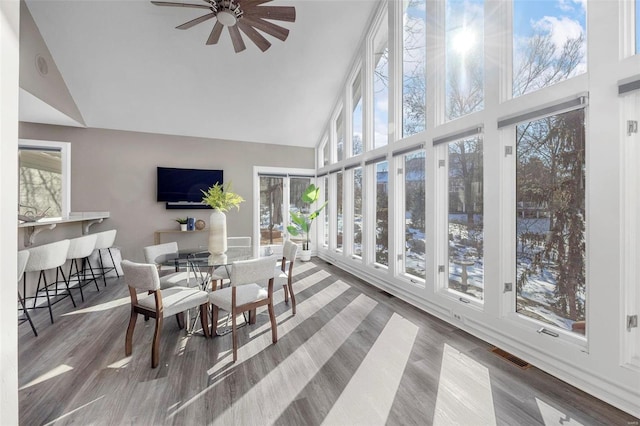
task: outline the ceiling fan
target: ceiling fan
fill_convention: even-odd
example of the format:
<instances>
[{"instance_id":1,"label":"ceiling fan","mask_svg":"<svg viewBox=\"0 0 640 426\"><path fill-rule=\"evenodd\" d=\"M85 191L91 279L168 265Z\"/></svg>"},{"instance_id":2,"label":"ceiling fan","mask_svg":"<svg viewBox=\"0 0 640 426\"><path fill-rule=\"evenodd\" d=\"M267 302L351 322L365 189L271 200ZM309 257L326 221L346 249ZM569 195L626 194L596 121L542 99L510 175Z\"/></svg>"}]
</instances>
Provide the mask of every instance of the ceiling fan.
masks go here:
<instances>
[{"instance_id":1,"label":"ceiling fan","mask_svg":"<svg viewBox=\"0 0 640 426\"><path fill-rule=\"evenodd\" d=\"M216 44L219 40L224 27L228 29L235 52L240 52L246 49L240 30L264 52L272 45L257 29L284 42L288 36L289 30L273 23L269 20L276 20L290 22L295 22L295 8L291 6L261 6L265 3L269 3L273 0L202 0L203 4L155 1L150 2L158 6L164 6L206 9L208 13L176 27L178 29L188 29L209 19L216 18L215 24L206 42L207 45Z\"/></svg>"}]
</instances>

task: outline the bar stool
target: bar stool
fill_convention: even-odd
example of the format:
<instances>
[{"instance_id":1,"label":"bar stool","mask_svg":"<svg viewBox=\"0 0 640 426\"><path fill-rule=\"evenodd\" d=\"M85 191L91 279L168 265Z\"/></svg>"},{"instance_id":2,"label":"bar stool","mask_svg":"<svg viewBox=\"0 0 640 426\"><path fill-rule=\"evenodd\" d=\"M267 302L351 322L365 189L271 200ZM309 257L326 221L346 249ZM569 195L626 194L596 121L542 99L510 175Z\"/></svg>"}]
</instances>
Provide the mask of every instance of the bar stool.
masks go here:
<instances>
[{"instance_id":1,"label":"bar stool","mask_svg":"<svg viewBox=\"0 0 640 426\"><path fill-rule=\"evenodd\" d=\"M92 281L94 281L98 292L99 288L96 277L94 273L93 268L88 260L89 257L95 249L97 238L97 234L93 234L71 239L67 254L67 258L70 262L68 277L68 282L70 286L72 280L77 279L82 301L84 302L83 287ZM87 280L87 264L91 273L91 279ZM81 260L81 269L78 264L78 260ZM75 273L72 272L75 265Z\"/></svg>"},{"instance_id":2,"label":"bar stool","mask_svg":"<svg viewBox=\"0 0 640 426\"><path fill-rule=\"evenodd\" d=\"M97 238L95 248L97 251L99 266L104 282L106 288L106 274L112 270L115 270L118 279L120 276L116 267L111 250L113 246L116 236L117 230L110 230L94 234ZM110 257L113 266L105 268L103 260L103 255L104 251L107 251Z\"/></svg>"},{"instance_id":3,"label":"bar stool","mask_svg":"<svg viewBox=\"0 0 640 426\"><path fill-rule=\"evenodd\" d=\"M52 305L68 295L76 308L76 304L71 293L63 271L62 266L66 263L68 250L70 242L66 239L53 243L47 244L29 249L29 257L25 268L25 272L39 272L39 277L32 308L34 309L38 308L37 303L38 294L41 287L41 283L44 283L44 289L47 300L47 306L49 311L51 323L54 323L52 309ZM55 285L55 296L58 297L58 283L64 281L67 292L65 296L52 302L49 292L49 287ZM56 278L55 282L48 283L45 271L52 270L54 268L56 272ZM26 278L23 282L23 289L26 294ZM60 282L59 275L64 279Z\"/></svg>"},{"instance_id":4,"label":"bar stool","mask_svg":"<svg viewBox=\"0 0 640 426\"><path fill-rule=\"evenodd\" d=\"M17 255L18 263L18 268L17 281L19 282L24 273L25 269L30 254L28 250L23 250L18 252L18 257ZM20 324L25 321L29 322L35 336L38 336L36 329L32 320L25 305L24 300L21 295L18 288L18 299L21 305L24 314L26 318Z\"/></svg>"}]
</instances>

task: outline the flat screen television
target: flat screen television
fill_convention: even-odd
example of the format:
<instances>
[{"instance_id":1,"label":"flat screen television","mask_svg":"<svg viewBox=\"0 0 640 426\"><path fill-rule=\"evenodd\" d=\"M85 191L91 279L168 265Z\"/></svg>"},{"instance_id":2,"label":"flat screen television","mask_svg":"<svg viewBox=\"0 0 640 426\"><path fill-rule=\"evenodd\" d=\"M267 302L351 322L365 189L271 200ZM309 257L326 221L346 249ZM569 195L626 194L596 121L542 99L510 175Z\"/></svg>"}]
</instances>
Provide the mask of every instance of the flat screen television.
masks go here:
<instances>
[{"instance_id":1,"label":"flat screen television","mask_svg":"<svg viewBox=\"0 0 640 426\"><path fill-rule=\"evenodd\" d=\"M202 190L206 190L210 187L217 183L223 184L223 170L192 169L161 167L157 167L157 201L170 202L170 203L185 202L197 203L201 202L203 195Z\"/></svg>"}]
</instances>

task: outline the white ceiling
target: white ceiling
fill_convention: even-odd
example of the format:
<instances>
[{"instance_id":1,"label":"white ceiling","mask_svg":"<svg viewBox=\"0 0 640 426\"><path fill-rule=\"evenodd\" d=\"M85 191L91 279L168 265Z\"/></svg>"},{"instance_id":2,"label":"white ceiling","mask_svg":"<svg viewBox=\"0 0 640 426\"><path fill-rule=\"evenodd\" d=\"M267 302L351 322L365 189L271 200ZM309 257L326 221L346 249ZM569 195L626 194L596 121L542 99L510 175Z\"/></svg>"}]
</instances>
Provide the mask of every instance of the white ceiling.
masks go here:
<instances>
[{"instance_id":1,"label":"white ceiling","mask_svg":"<svg viewBox=\"0 0 640 426\"><path fill-rule=\"evenodd\" d=\"M313 147L321 138L329 116L339 95L368 21L378 0L274 0L269 6L296 6L296 23L273 21L291 31L285 42L264 34L273 45L264 53L242 34L248 49L236 55L226 29L217 45L204 45L216 20L209 20L188 30L176 30L176 26L204 14L204 10L175 7L158 7L145 0L27 0L28 7L88 127ZM172 0L195 3L202 0Z\"/></svg>"}]
</instances>

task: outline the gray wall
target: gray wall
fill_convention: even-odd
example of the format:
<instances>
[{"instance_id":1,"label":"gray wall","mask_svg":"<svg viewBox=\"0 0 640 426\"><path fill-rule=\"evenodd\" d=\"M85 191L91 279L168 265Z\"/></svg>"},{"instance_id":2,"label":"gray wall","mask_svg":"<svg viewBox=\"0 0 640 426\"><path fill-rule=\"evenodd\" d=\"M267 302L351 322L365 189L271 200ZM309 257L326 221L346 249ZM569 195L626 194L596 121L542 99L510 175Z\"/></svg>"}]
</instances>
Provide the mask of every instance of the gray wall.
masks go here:
<instances>
[{"instance_id":1,"label":"gray wall","mask_svg":"<svg viewBox=\"0 0 640 426\"><path fill-rule=\"evenodd\" d=\"M122 249L123 258L143 260L142 247L153 244L155 230L178 229L175 218L188 215L209 222L210 210L167 210L164 203L156 202L156 166L219 169L224 170L224 181L233 183L233 190L246 198L239 211L234 210L227 214L228 236L253 234L253 166L314 168L314 149L233 141L97 129L85 129L20 122L19 135L21 139L71 142L71 211L109 211L112 217L92 227L91 232L113 229L118 229L116 245ZM45 231L37 236L36 245L62 238L80 236L80 225L65 225L51 231ZM195 245L206 244L206 232L191 235L171 234L163 236L162 242L169 241L176 236L180 245ZM18 246L22 248L22 232Z\"/></svg>"}]
</instances>

